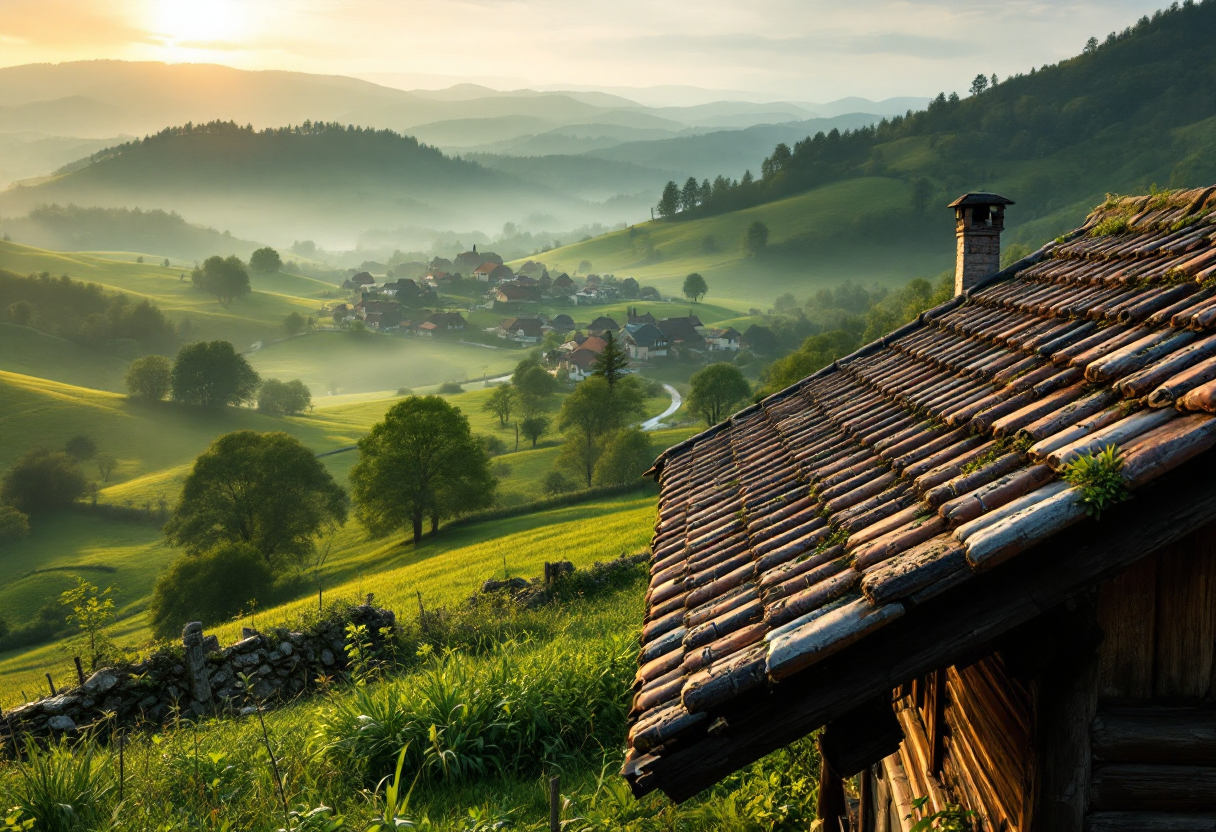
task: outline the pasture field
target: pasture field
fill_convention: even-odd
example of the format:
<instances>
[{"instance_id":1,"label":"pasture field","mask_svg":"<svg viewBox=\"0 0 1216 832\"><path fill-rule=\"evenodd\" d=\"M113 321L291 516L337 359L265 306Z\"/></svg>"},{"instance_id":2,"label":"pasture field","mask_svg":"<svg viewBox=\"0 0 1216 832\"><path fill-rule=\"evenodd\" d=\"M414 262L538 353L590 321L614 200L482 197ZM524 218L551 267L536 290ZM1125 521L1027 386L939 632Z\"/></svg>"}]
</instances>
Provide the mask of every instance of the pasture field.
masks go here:
<instances>
[{"instance_id":1,"label":"pasture field","mask_svg":"<svg viewBox=\"0 0 1216 832\"><path fill-rule=\"evenodd\" d=\"M426 540L416 549L401 537L369 541L355 522L347 525L335 542L333 555L320 572L327 598L361 599L374 592L377 603L406 615L417 608L419 591L427 608L457 604L474 592L489 577L538 575L546 560L572 560L579 568L648 546L654 520L655 498L651 493L640 493L454 528ZM0 604L39 592L57 592L71 584L71 576L78 573L100 586L119 585L118 602L123 614L110 632L119 643L134 646L146 643L151 636L141 615L157 573L173 555L154 528L104 522L105 532L93 517L65 515L15 546L0 565ZM23 689L31 696L44 691L46 671L65 679L71 668L71 654L58 643L0 655L0 707L18 704ZM255 612L257 627L287 624L316 604L314 573L301 575L306 594L297 601ZM212 628L224 644L238 639L241 621ZM44 603L45 594L21 602L31 613ZM33 574L34 568L67 567ZM14 594L10 600L8 585L15 582ZM94 567L72 571L79 565Z\"/></svg>"},{"instance_id":2,"label":"pasture field","mask_svg":"<svg viewBox=\"0 0 1216 832\"><path fill-rule=\"evenodd\" d=\"M644 285L653 285L666 296L679 296L684 277L693 271L704 275L710 289L704 303L728 305L744 310L750 307L768 307L776 296L786 291L802 297L817 289L851 282L897 286L914 277L938 274L954 261L948 221L942 238L924 247L883 245L881 215L909 212L911 186L899 179L871 176L825 185L794 196L726 214L678 222L651 221L538 255L552 273L566 271L573 275L584 259L590 262L594 273L613 273L620 279L631 275ZM749 257L741 246L746 228L757 220L768 226L768 247L791 246L788 256Z\"/></svg>"}]
</instances>

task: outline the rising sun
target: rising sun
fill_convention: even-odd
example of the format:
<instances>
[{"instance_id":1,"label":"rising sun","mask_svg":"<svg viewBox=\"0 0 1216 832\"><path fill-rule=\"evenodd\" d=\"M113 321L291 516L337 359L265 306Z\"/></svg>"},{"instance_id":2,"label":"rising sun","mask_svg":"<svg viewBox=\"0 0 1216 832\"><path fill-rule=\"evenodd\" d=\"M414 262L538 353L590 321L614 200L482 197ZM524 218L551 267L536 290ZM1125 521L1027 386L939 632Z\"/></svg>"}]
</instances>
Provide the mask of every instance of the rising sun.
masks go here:
<instances>
[{"instance_id":1,"label":"rising sun","mask_svg":"<svg viewBox=\"0 0 1216 832\"><path fill-rule=\"evenodd\" d=\"M245 15L239 0L157 0L154 10L153 30L171 44L203 44L229 40L241 34L245 23Z\"/></svg>"}]
</instances>

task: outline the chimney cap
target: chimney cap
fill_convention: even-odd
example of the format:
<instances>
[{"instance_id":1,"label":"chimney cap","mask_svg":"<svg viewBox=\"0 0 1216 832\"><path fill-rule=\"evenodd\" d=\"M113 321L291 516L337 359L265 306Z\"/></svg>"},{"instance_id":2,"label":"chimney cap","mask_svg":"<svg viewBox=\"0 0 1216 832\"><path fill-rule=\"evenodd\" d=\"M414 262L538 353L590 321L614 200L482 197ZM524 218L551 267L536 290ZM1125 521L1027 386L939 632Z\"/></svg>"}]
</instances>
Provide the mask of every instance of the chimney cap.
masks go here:
<instances>
[{"instance_id":1,"label":"chimney cap","mask_svg":"<svg viewBox=\"0 0 1216 832\"><path fill-rule=\"evenodd\" d=\"M947 206L953 208L965 206L984 205L988 206L999 205L1015 205L1014 201L993 193L983 192L973 192L962 195Z\"/></svg>"}]
</instances>

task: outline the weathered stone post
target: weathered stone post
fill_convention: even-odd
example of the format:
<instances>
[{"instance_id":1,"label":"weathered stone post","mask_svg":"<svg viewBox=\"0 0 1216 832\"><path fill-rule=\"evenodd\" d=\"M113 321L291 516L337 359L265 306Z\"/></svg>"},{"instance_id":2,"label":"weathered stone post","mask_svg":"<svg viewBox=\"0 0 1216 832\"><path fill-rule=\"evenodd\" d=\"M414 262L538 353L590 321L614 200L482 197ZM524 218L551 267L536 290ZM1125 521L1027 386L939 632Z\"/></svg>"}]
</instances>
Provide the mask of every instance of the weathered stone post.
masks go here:
<instances>
[{"instance_id":1,"label":"weathered stone post","mask_svg":"<svg viewBox=\"0 0 1216 832\"><path fill-rule=\"evenodd\" d=\"M206 703L211 699L212 691L206 665L206 652L204 646L203 628L201 622L189 622L183 630L183 642L185 649L185 662L191 697L199 703Z\"/></svg>"}]
</instances>

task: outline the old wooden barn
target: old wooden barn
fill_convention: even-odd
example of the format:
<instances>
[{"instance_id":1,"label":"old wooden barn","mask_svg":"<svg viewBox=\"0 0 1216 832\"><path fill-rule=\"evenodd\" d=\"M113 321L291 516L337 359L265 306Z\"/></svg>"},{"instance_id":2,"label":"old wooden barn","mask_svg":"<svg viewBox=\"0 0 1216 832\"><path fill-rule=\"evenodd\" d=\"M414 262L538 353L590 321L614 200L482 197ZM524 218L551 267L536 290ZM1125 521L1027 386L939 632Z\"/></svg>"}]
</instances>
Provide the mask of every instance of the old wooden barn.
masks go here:
<instances>
[{"instance_id":1,"label":"old wooden barn","mask_svg":"<svg viewBox=\"0 0 1216 832\"><path fill-rule=\"evenodd\" d=\"M1106 201L1073 233L999 272L999 240L1008 199L973 193L956 200L958 255L955 298L892 334L664 453L654 468L662 489L624 775L638 795L660 790L681 801L782 745L822 728L820 812L827 830L900 830L952 803L973 811L985 830L1216 830L1216 711L1213 706L1216 635L1216 299L1216 192L1215 188Z\"/></svg>"}]
</instances>

